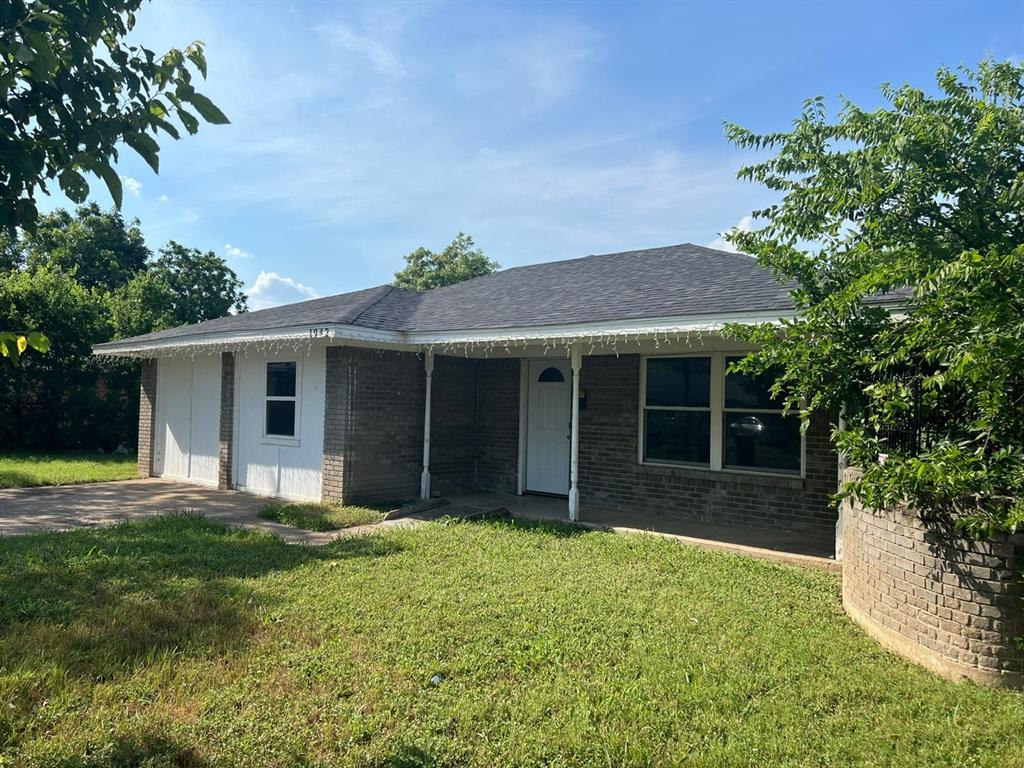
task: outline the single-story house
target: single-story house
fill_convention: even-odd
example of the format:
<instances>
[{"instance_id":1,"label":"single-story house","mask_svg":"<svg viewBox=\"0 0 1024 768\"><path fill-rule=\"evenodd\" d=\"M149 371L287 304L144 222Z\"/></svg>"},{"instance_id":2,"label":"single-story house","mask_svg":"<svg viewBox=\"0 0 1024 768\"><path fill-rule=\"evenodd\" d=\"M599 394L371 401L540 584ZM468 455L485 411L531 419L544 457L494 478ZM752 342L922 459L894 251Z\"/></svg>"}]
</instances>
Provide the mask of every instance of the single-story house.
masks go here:
<instances>
[{"instance_id":1,"label":"single-story house","mask_svg":"<svg viewBox=\"0 0 1024 768\"><path fill-rule=\"evenodd\" d=\"M652 512L718 524L785 532L832 542L838 514L829 497L837 489L838 465L826 419L814 419L806 433L770 396L764 382L725 372L729 361L746 350L720 333L724 323L759 323L794 316L790 293L750 257L690 244L516 267L447 287L417 293L389 285L242 314L98 345L95 353L143 358L139 439L139 473L296 500L385 501L485 491L563 496L568 519L586 518L588 506Z\"/></svg>"}]
</instances>

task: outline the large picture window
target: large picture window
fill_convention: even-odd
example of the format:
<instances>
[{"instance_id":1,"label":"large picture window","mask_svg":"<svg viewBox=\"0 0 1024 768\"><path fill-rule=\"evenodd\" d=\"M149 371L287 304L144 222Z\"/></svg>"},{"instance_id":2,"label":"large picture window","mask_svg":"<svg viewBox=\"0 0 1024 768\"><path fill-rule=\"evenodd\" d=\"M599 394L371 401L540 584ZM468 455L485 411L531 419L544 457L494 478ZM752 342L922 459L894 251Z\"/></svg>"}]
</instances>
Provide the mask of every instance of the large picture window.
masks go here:
<instances>
[{"instance_id":1,"label":"large picture window","mask_svg":"<svg viewBox=\"0 0 1024 768\"><path fill-rule=\"evenodd\" d=\"M644 461L707 465L710 459L710 430L711 420L710 393L711 357L675 357L671 358L651 358L646 361L646 374L644 408Z\"/></svg>"},{"instance_id":2,"label":"large picture window","mask_svg":"<svg viewBox=\"0 0 1024 768\"><path fill-rule=\"evenodd\" d=\"M801 461L801 439L799 418L782 415L782 403L772 398L769 390L773 379L758 379L738 373L726 373L723 415L723 467L730 468L799 473ZM726 361L726 371L731 363L738 361L740 357L728 357Z\"/></svg>"},{"instance_id":3,"label":"large picture window","mask_svg":"<svg viewBox=\"0 0 1024 768\"><path fill-rule=\"evenodd\" d=\"M740 358L715 353L707 355L645 358L642 367L641 442L640 460L645 463L699 466L711 469L796 474L801 473L802 447L799 418L782 415L782 405L770 396L771 379L762 380L726 371L730 363Z\"/></svg>"},{"instance_id":4,"label":"large picture window","mask_svg":"<svg viewBox=\"0 0 1024 768\"><path fill-rule=\"evenodd\" d=\"M268 362L266 372L266 403L265 434L269 437L295 437L296 431L297 381L297 362Z\"/></svg>"}]
</instances>

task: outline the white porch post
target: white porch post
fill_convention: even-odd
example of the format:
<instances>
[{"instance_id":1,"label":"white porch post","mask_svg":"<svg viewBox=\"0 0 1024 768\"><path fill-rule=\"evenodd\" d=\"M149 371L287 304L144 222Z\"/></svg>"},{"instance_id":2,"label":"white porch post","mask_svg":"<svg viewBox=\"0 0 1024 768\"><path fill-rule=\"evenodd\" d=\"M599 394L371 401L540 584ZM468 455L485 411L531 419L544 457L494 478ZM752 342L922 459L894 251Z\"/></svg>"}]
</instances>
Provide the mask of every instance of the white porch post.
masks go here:
<instances>
[{"instance_id":1,"label":"white porch post","mask_svg":"<svg viewBox=\"0 0 1024 768\"><path fill-rule=\"evenodd\" d=\"M569 504L569 521L577 521L579 516L578 470L579 466L579 416L580 376L582 357L579 343L572 345L571 354L572 383L571 450Z\"/></svg>"},{"instance_id":2,"label":"white porch post","mask_svg":"<svg viewBox=\"0 0 1024 768\"><path fill-rule=\"evenodd\" d=\"M428 350L424 357L424 364L426 377L423 446L423 468L421 476L421 499L430 499L431 483L431 478L429 470L430 454L432 376L434 360L433 352Z\"/></svg>"}]
</instances>

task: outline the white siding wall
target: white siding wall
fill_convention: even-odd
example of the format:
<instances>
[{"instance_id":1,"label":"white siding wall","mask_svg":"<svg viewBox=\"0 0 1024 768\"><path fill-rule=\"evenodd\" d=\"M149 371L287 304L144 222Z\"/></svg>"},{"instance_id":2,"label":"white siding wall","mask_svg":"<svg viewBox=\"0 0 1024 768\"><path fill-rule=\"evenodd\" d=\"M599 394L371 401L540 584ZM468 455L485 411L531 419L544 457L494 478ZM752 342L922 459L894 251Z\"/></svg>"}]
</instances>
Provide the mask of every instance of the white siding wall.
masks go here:
<instances>
[{"instance_id":1,"label":"white siding wall","mask_svg":"<svg viewBox=\"0 0 1024 768\"><path fill-rule=\"evenodd\" d=\"M155 474L172 479L183 480L216 486L218 477L220 382L220 358L216 355L200 355L193 360L165 358L158 361L156 454L155 459Z\"/></svg>"},{"instance_id":2,"label":"white siding wall","mask_svg":"<svg viewBox=\"0 0 1024 768\"><path fill-rule=\"evenodd\" d=\"M236 486L244 491L299 500L319 500L321 496L323 445L325 366L325 350L321 347L306 353L266 355L241 352L236 359L237 376L236 385ZM297 361L297 434L294 440L265 436L266 364L268 360Z\"/></svg>"}]
</instances>

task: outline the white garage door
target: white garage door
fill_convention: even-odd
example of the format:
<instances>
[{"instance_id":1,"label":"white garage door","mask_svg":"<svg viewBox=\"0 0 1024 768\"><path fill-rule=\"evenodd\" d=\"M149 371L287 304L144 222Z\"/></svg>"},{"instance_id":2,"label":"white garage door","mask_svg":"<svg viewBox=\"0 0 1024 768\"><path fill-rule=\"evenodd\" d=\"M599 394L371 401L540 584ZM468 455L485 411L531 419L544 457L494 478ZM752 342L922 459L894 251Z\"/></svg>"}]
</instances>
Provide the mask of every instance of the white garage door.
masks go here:
<instances>
[{"instance_id":1,"label":"white garage door","mask_svg":"<svg viewBox=\"0 0 1024 768\"><path fill-rule=\"evenodd\" d=\"M154 464L155 474L163 477L216 486L218 479L219 432L221 366L219 356L198 356L195 360L160 359L158 363L156 452Z\"/></svg>"}]
</instances>

